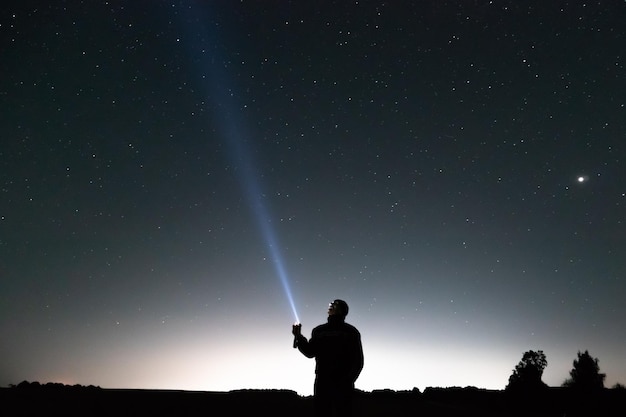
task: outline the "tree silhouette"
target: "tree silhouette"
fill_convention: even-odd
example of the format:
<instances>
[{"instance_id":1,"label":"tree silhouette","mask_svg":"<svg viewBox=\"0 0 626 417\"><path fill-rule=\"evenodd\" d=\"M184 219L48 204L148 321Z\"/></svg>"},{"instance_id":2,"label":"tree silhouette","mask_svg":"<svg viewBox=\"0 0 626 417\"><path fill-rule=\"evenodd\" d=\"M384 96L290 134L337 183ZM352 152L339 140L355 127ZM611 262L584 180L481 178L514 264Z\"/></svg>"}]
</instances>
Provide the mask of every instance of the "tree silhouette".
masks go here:
<instances>
[{"instance_id":1,"label":"tree silhouette","mask_svg":"<svg viewBox=\"0 0 626 417\"><path fill-rule=\"evenodd\" d=\"M574 388L586 391L592 391L604 388L604 381L606 377L606 374L600 373L599 362L597 358L592 357L586 349L584 353L578 352L577 357L573 362L573 368L570 372L570 378L563 383L563 386Z\"/></svg>"},{"instance_id":2,"label":"tree silhouette","mask_svg":"<svg viewBox=\"0 0 626 417\"><path fill-rule=\"evenodd\" d=\"M546 356L541 349L536 352L531 350L524 353L521 360L514 370L505 389L508 391L532 391L547 388L547 386L541 379L543 372L547 365L547 361Z\"/></svg>"}]
</instances>

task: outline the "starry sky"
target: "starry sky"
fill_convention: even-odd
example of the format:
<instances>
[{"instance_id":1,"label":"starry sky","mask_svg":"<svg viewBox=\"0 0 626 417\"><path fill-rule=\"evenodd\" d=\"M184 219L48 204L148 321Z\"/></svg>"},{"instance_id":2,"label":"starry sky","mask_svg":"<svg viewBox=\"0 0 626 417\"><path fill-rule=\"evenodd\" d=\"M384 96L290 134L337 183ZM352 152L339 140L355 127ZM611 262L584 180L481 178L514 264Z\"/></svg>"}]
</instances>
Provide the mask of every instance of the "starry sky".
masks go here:
<instances>
[{"instance_id":1,"label":"starry sky","mask_svg":"<svg viewBox=\"0 0 626 417\"><path fill-rule=\"evenodd\" d=\"M542 379L550 386L560 386L568 376L578 351L589 350L606 376L605 387L626 382L626 153L626 7L625 1L150 1L23 1L6 2L0 15L0 197L0 386L32 381L128 388L222 391L251 388L292 389L303 395L312 394L314 363L292 348L291 324L299 320L307 337L314 326L325 322L328 302L340 297L351 305L347 320L361 331L366 365L356 385L361 390L465 386L502 390L526 350L543 350L549 362Z\"/></svg>"}]
</instances>

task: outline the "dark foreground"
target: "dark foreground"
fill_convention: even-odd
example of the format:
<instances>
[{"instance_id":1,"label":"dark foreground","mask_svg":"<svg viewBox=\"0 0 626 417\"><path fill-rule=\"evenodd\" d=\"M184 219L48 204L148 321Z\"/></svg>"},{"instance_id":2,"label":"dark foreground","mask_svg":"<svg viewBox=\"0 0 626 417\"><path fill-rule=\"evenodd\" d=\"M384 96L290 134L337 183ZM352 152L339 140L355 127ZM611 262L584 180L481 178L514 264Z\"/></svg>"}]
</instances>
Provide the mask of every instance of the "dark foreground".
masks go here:
<instances>
[{"instance_id":1,"label":"dark foreground","mask_svg":"<svg viewBox=\"0 0 626 417\"><path fill-rule=\"evenodd\" d=\"M238 416L307 417L312 416L312 398L299 396L296 392L285 390L245 390L226 392L210 392L102 389L97 387L65 386L58 384L40 385L35 383L0 389L1 413L7 416L152 416ZM356 393L354 408L354 417L374 417L428 416L447 417L457 416L506 417L519 417L532 416L549 417L578 416L609 417L626 415L626 389L606 389L593 395L570 392L561 388L553 388L541 393L511 395L503 391L491 391L469 387L465 388L427 388L423 393L418 390L397 392L386 390Z\"/></svg>"}]
</instances>

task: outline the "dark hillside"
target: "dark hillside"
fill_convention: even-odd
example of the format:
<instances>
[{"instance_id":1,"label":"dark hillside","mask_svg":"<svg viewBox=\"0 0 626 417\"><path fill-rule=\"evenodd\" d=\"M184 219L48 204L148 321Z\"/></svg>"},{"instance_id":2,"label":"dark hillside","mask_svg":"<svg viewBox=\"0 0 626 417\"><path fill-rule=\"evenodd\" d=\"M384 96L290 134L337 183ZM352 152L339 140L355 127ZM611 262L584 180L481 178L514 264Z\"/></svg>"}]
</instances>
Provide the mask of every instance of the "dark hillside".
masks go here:
<instances>
[{"instance_id":1,"label":"dark hillside","mask_svg":"<svg viewBox=\"0 0 626 417\"><path fill-rule=\"evenodd\" d=\"M270 415L274 417L289 416L312 417L312 398L299 396L296 392L285 390L243 390L223 392L170 391L166 390L122 390L55 384L22 383L16 387L0 388L1 415L22 416L134 416L205 416L216 415L232 417ZM549 417L575 416L614 417L625 415L626 389L606 389L593 396L576 394L561 388L552 388L540 395L512 396L503 391L494 391L468 387L464 388L427 388L423 393L418 390L397 392L389 390L357 393L354 409L356 417L400 417L404 416L443 417L469 416L494 417L524 417L528 416Z\"/></svg>"}]
</instances>

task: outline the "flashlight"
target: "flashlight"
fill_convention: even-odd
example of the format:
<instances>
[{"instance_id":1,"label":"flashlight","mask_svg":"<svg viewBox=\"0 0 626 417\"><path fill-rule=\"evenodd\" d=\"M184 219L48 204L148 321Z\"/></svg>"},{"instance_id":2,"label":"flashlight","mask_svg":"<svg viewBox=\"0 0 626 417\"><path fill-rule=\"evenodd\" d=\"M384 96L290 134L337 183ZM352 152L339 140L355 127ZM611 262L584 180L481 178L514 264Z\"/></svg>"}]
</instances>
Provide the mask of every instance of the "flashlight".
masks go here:
<instances>
[{"instance_id":1,"label":"flashlight","mask_svg":"<svg viewBox=\"0 0 626 417\"><path fill-rule=\"evenodd\" d=\"M297 323L296 321L292 327L292 333L294 334L293 347L293 348L297 348L298 342L298 337L301 333L301 327L302 327L301 323Z\"/></svg>"}]
</instances>

